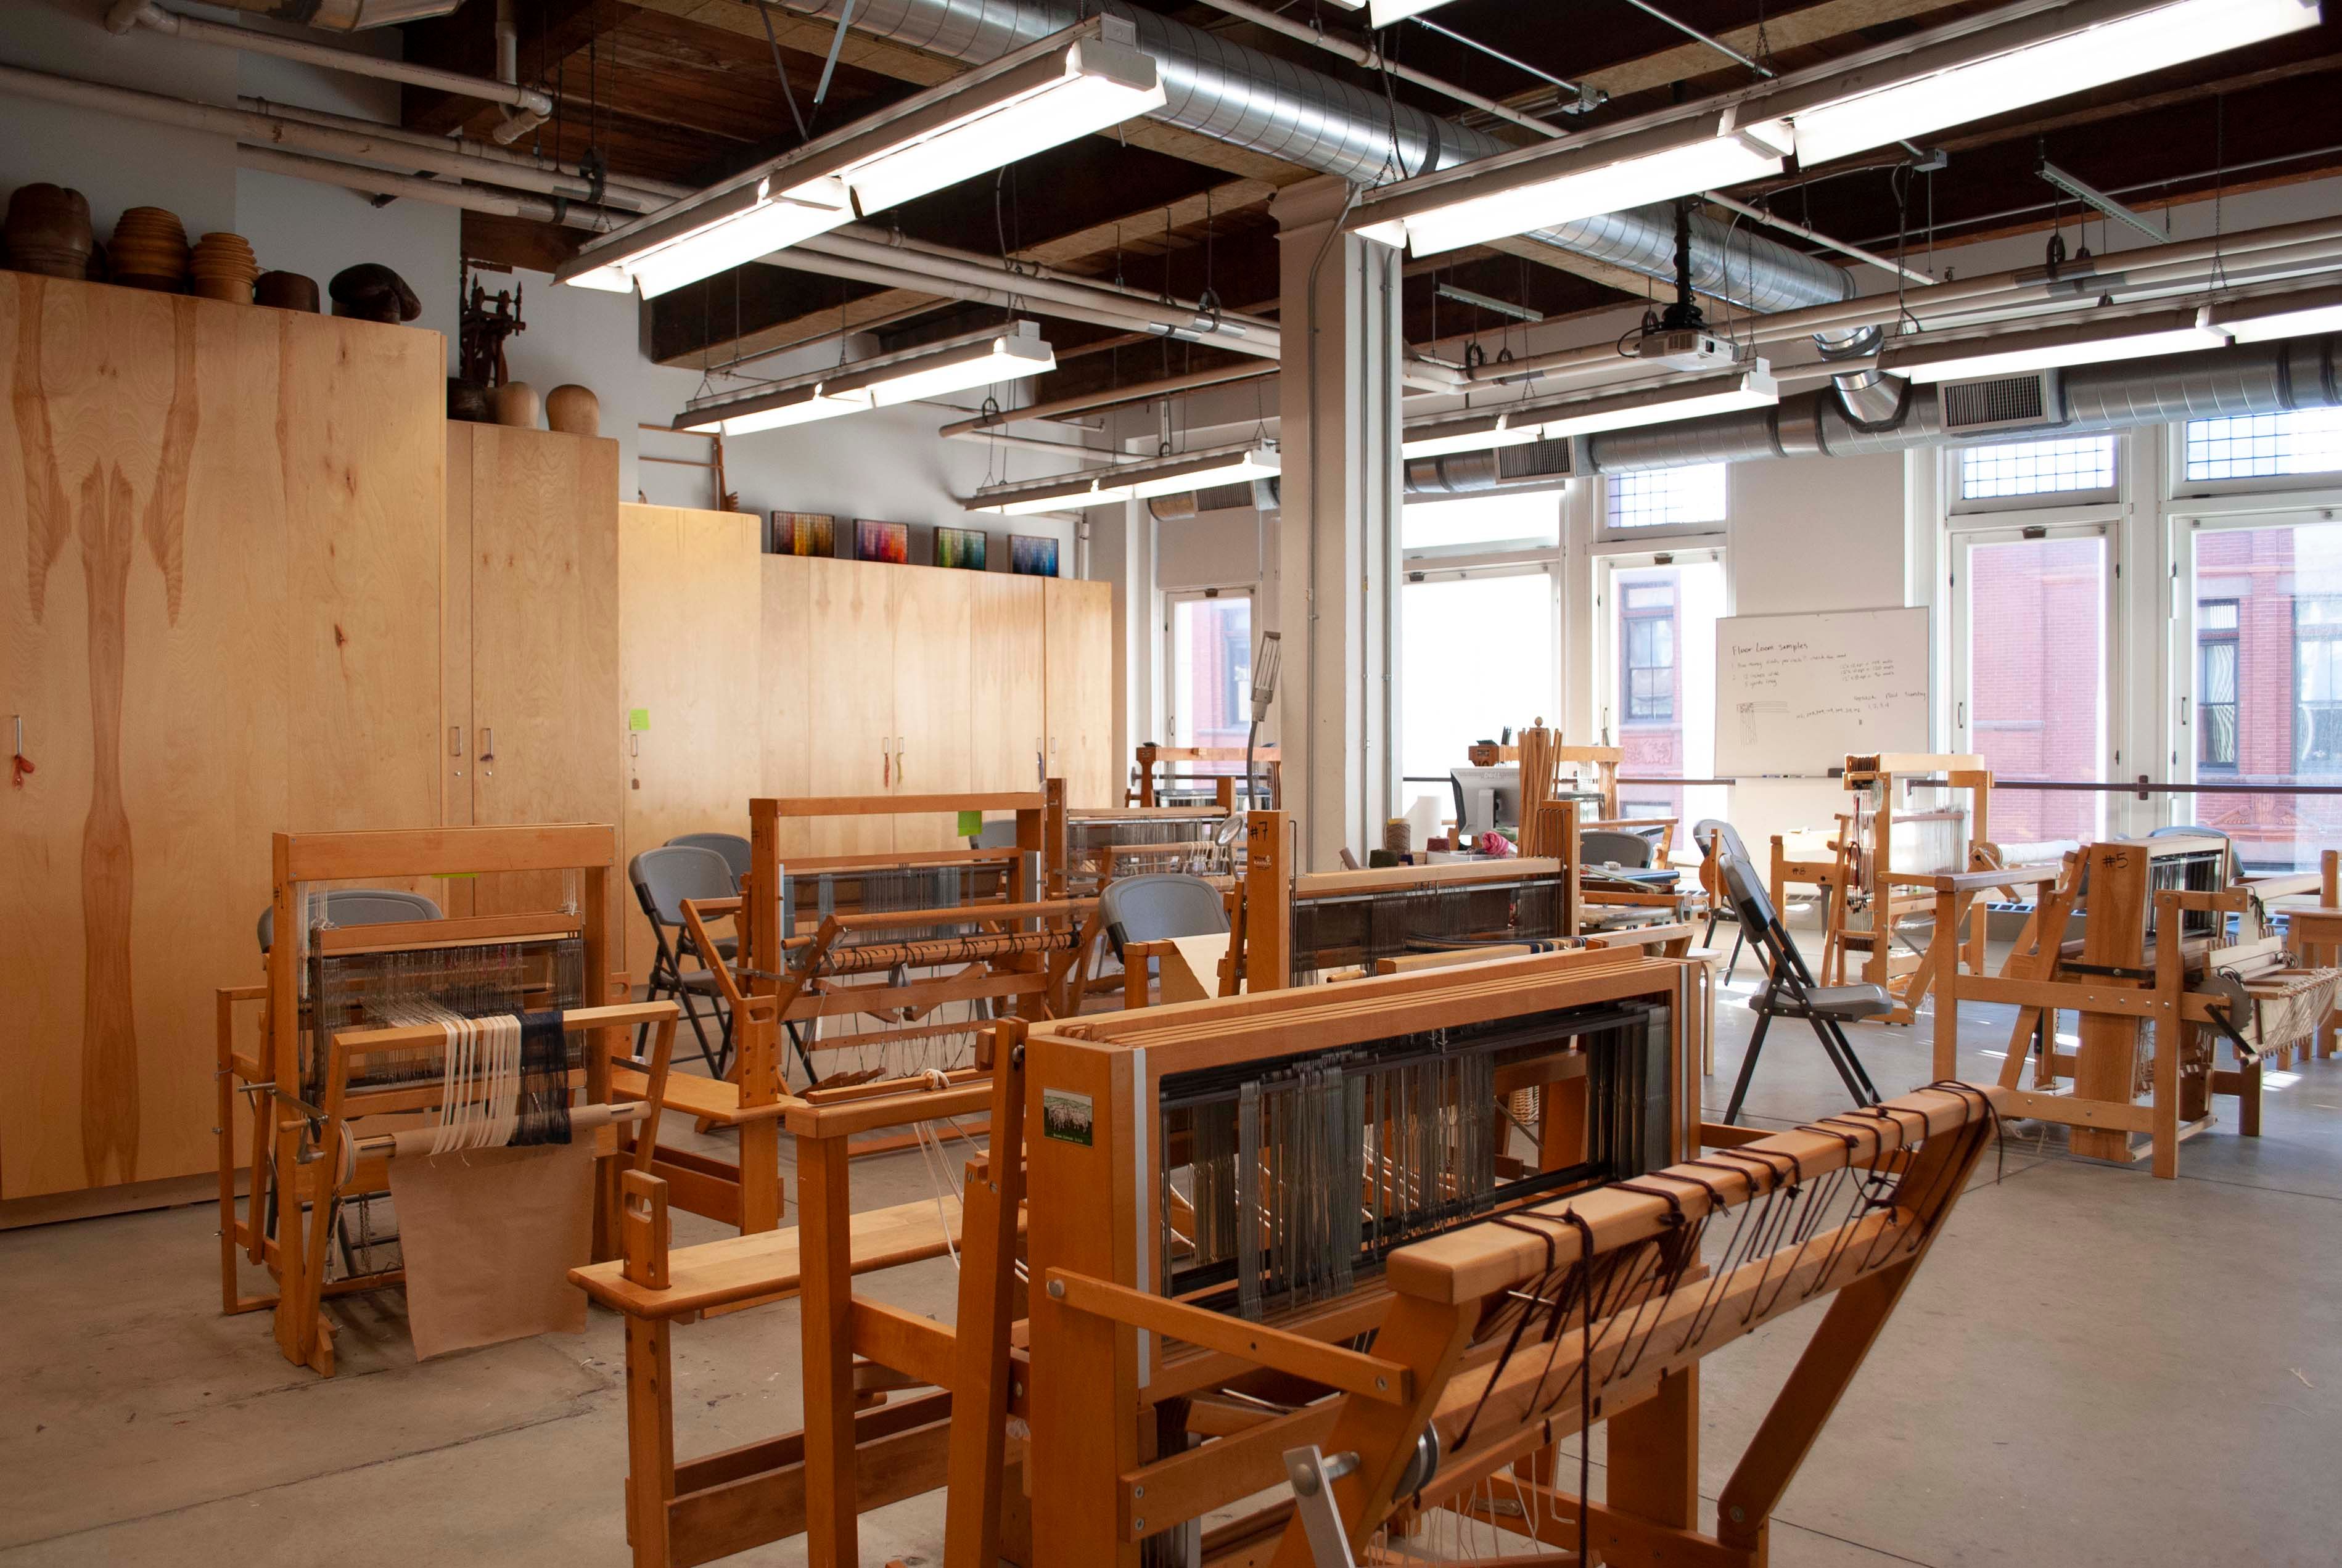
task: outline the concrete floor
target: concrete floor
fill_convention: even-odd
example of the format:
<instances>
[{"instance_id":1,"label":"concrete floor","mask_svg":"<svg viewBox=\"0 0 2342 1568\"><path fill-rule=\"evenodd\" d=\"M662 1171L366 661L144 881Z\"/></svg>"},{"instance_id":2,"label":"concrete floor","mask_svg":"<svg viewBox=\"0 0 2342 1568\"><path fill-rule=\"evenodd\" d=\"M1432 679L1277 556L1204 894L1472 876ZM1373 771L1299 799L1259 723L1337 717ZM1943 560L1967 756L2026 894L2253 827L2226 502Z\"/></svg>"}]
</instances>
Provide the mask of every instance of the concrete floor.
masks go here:
<instances>
[{"instance_id":1,"label":"concrete floor","mask_svg":"<svg viewBox=\"0 0 2342 1568\"><path fill-rule=\"evenodd\" d=\"M2342 1563L2331 1498L2342 1455L2342 1059L2277 1075L2262 1138L2238 1138L2233 1117L2186 1146L2179 1182L2066 1157L2060 1134L2012 1129L1998 1172L1990 1155L1889 1329L1787 1495L1772 1535L1780 1568L1863 1568L1889 1563L2325 1565ZM395 1296L343 1306L340 1376L321 1382L276 1356L265 1317L217 1315L212 1211L185 1208L0 1234L0 1568L53 1564L192 1565L623 1564L624 1398L618 1321L598 1311L582 1338L547 1337L415 1363ZM696 1453L796 1425L797 1310L788 1303L676 1332L678 1451ZM1816 1319L1807 1312L1705 1362L1704 1494L1712 1501ZM1752 1120L1787 1124L1844 1104L1809 1034L1775 1031L1749 1104ZM939 1494L866 1519L864 1560L936 1561ZM1929 1080L1926 1034L1861 1026L1856 1044L1887 1093ZM931 1192L916 1154L856 1164L856 1207L903 1203ZM861 1282L870 1294L947 1317L952 1270L943 1260ZM1726 991L1709 1109L1720 1109L1747 1033L1744 984ZM1962 1064L1971 1078L1997 1073L2005 1014L1977 1007ZM803 1551L785 1543L731 1561L794 1564ZM716 1233L678 1215L678 1242Z\"/></svg>"}]
</instances>

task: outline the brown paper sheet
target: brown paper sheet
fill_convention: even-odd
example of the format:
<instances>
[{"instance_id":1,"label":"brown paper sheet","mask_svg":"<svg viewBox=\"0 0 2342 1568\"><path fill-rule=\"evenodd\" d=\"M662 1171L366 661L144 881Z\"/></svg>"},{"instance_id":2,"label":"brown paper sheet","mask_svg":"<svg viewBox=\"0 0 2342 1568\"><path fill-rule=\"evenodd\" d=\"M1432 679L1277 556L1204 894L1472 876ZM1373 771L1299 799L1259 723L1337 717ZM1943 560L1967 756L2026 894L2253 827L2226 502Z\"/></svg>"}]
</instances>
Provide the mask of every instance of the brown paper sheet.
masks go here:
<instances>
[{"instance_id":1,"label":"brown paper sheet","mask_svg":"<svg viewBox=\"0 0 2342 1568\"><path fill-rule=\"evenodd\" d=\"M590 1262L594 1143L590 1136L568 1144L474 1151L438 1156L405 1155L388 1162L405 1270L409 1323L417 1358L549 1332L581 1333L586 1325L586 1299L566 1278L567 1269Z\"/></svg>"}]
</instances>

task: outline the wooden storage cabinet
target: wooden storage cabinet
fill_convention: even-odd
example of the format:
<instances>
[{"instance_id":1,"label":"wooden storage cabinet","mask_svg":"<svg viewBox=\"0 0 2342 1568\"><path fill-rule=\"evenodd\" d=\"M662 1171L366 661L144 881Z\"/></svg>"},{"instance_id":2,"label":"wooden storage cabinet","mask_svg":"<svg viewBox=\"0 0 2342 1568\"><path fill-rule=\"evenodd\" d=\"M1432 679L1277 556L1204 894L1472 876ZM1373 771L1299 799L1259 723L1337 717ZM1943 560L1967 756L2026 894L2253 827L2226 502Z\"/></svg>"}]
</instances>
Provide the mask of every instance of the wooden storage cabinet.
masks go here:
<instances>
[{"instance_id":1,"label":"wooden storage cabinet","mask_svg":"<svg viewBox=\"0 0 2342 1568\"><path fill-rule=\"evenodd\" d=\"M444 342L407 329L0 272L0 362L11 376L11 416L0 424L0 684L36 771L5 794L0 924L0 1202L190 1174L212 1164L213 987L257 974L255 921L269 898L271 832L431 823L436 816Z\"/></svg>"},{"instance_id":2,"label":"wooden storage cabinet","mask_svg":"<svg viewBox=\"0 0 2342 1568\"><path fill-rule=\"evenodd\" d=\"M618 453L615 441L492 425L452 423L445 425L447 460L445 611L450 654L443 676L445 821L452 824L615 824L622 820L624 715L619 704L619 594ZM537 878L510 875L449 889L449 900L477 914L551 907L559 894Z\"/></svg>"},{"instance_id":3,"label":"wooden storage cabinet","mask_svg":"<svg viewBox=\"0 0 2342 1568\"><path fill-rule=\"evenodd\" d=\"M1123 804L1122 757L1113 732L1112 700L1114 680L1112 588L1108 583L1048 577L1039 580L1044 592L1047 774L1066 779L1067 803L1076 807L1119 806Z\"/></svg>"}]
</instances>

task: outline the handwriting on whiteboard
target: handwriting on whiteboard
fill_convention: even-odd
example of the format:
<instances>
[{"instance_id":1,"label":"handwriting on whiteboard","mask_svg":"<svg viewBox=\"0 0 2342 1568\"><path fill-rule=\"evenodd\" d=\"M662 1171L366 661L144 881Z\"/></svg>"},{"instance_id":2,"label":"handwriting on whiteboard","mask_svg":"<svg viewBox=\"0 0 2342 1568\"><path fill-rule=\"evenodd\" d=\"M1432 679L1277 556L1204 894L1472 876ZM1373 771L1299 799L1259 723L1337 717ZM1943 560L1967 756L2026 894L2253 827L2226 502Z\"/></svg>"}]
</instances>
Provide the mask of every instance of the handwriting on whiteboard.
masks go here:
<instances>
[{"instance_id":1,"label":"handwriting on whiteboard","mask_svg":"<svg viewBox=\"0 0 2342 1568\"><path fill-rule=\"evenodd\" d=\"M1837 718L1860 732L1873 716L1895 712L1899 704L1926 699L1925 671L1918 672L1916 683L1893 655L1819 649L1804 640L1734 639L1727 646L1741 692L1756 694L1735 702L1743 740L1753 744L1766 729L1786 723Z\"/></svg>"}]
</instances>

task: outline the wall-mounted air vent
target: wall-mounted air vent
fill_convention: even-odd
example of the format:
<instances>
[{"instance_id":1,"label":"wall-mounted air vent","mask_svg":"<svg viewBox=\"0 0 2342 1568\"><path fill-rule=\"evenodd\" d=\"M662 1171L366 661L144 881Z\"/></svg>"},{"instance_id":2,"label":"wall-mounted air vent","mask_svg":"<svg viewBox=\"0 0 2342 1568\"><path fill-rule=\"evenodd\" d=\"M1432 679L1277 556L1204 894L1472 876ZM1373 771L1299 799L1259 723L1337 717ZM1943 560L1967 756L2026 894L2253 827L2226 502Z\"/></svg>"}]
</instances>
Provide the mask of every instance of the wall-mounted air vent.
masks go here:
<instances>
[{"instance_id":1,"label":"wall-mounted air vent","mask_svg":"<svg viewBox=\"0 0 2342 1568\"><path fill-rule=\"evenodd\" d=\"M1980 433L2052 426L2064 422L2059 373L2052 368L2030 373L1940 384L1939 395L1945 433L1958 437Z\"/></svg>"},{"instance_id":2,"label":"wall-mounted air vent","mask_svg":"<svg viewBox=\"0 0 2342 1568\"><path fill-rule=\"evenodd\" d=\"M1507 483L1530 479L1568 477L1577 473L1576 443L1568 438L1546 440L1497 449L1499 479Z\"/></svg>"}]
</instances>

